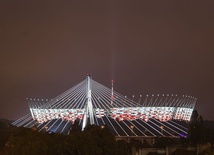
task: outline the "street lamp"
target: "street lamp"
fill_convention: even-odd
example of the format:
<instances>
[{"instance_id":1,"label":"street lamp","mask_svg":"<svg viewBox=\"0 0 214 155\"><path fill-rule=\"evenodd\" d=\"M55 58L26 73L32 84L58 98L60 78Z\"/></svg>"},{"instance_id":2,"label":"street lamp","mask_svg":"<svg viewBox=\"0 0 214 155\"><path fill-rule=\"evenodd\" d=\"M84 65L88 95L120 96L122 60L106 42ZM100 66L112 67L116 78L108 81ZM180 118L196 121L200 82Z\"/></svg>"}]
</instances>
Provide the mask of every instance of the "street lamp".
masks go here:
<instances>
[{"instance_id":1,"label":"street lamp","mask_svg":"<svg viewBox=\"0 0 214 155\"><path fill-rule=\"evenodd\" d=\"M130 127L132 132L131 134L133 137L133 132L134 126L132 124Z\"/></svg>"},{"instance_id":2,"label":"street lamp","mask_svg":"<svg viewBox=\"0 0 214 155\"><path fill-rule=\"evenodd\" d=\"M48 129L48 126L45 126L45 130L47 133Z\"/></svg>"},{"instance_id":3,"label":"street lamp","mask_svg":"<svg viewBox=\"0 0 214 155\"><path fill-rule=\"evenodd\" d=\"M160 126L162 137L163 135L164 126Z\"/></svg>"}]
</instances>

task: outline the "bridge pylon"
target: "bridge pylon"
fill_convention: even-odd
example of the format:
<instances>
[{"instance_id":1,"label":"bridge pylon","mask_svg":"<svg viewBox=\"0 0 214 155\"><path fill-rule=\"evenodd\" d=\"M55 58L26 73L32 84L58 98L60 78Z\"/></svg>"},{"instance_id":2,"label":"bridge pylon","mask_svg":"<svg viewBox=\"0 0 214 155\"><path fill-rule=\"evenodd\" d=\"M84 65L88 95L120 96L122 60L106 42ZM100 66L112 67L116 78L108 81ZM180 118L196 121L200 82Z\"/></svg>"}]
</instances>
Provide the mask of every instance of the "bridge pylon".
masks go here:
<instances>
[{"instance_id":1,"label":"bridge pylon","mask_svg":"<svg viewBox=\"0 0 214 155\"><path fill-rule=\"evenodd\" d=\"M89 75L87 75L86 78L87 87L86 88L87 100L85 108L84 118L83 119L82 129L83 131L86 125L87 125L88 119L89 117L89 121L91 125L94 124L94 118L93 107L92 103L91 90L91 76Z\"/></svg>"}]
</instances>

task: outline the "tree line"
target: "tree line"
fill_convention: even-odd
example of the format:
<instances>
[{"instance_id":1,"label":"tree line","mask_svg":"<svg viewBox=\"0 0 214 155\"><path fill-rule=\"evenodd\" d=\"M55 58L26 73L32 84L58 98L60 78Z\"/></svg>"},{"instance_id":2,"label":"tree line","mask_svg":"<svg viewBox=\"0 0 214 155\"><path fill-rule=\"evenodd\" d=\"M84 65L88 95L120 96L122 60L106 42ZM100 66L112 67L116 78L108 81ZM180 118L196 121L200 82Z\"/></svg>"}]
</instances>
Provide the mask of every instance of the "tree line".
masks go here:
<instances>
[{"instance_id":1,"label":"tree line","mask_svg":"<svg viewBox=\"0 0 214 155\"><path fill-rule=\"evenodd\" d=\"M69 135L64 135L60 134L43 132L39 132L36 130L20 127L14 127L12 126L8 127L4 126L4 127L0 129L0 138L1 136L0 143L0 154L11 155L18 155L16 154L25 155L39 155L37 154L48 155L52 154L57 155L116 155L120 154L122 155L126 155L130 154L130 148L129 144L124 141L116 141L114 137L110 132L107 127L101 128L98 126L92 125L88 125L84 131L80 131L80 130L74 127L71 131Z\"/></svg>"}]
</instances>

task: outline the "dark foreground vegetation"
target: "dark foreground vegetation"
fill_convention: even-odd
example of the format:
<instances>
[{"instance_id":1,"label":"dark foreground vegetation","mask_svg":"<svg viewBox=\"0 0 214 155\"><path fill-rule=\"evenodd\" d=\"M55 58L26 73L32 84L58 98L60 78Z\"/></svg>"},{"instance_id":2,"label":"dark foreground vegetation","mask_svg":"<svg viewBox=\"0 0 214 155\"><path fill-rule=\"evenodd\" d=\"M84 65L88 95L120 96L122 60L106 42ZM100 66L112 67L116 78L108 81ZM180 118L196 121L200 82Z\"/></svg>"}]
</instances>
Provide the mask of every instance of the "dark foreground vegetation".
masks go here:
<instances>
[{"instance_id":1,"label":"dark foreground vegetation","mask_svg":"<svg viewBox=\"0 0 214 155\"><path fill-rule=\"evenodd\" d=\"M59 155L93 155L126 155L130 152L128 144L120 141L116 142L114 137L109 131L106 127L102 128L93 125L89 126L82 132L79 130L73 129L69 135L54 134L54 133L39 132L36 130L19 127L15 127L6 125L6 124L1 122L0 127L0 154L29 155Z\"/></svg>"},{"instance_id":2,"label":"dark foreground vegetation","mask_svg":"<svg viewBox=\"0 0 214 155\"><path fill-rule=\"evenodd\" d=\"M138 140L134 139L128 142L122 140L116 141L114 136L110 132L107 127L102 128L98 126L92 125L87 126L84 131L81 131L79 126L76 124L74 124L71 130L69 135L65 135L45 132L45 131L40 132L35 128L29 129L27 128L11 126L9 121L7 122L0 120L0 155L40 155L128 155L132 154L133 148L137 150L145 148L164 148L170 145L183 145L181 146L195 145L206 142L211 142L212 145L214 141L214 122L209 121L205 121L198 115L197 111L194 111L190 122L189 127L188 138L172 139L165 137L161 137L157 138L154 145L150 145L146 143L143 143Z\"/></svg>"}]
</instances>

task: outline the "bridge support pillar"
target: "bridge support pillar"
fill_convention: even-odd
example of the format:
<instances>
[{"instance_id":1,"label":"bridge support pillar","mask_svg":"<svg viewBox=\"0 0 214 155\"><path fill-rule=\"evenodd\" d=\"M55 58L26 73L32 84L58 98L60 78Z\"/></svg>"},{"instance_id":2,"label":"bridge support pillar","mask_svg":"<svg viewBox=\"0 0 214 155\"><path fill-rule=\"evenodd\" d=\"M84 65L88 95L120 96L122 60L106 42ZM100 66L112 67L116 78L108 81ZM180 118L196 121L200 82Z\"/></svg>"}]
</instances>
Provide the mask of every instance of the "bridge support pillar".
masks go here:
<instances>
[{"instance_id":1,"label":"bridge support pillar","mask_svg":"<svg viewBox=\"0 0 214 155\"><path fill-rule=\"evenodd\" d=\"M91 96L91 76L89 75L87 75L86 80L87 87L86 88L87 100L85 110L83 121L82 128L83 131L86 125L87 125L88 119L89 117L89 121L91 125L94 124L94 117L93 108Z\"/></svg>"}]
</instances>

